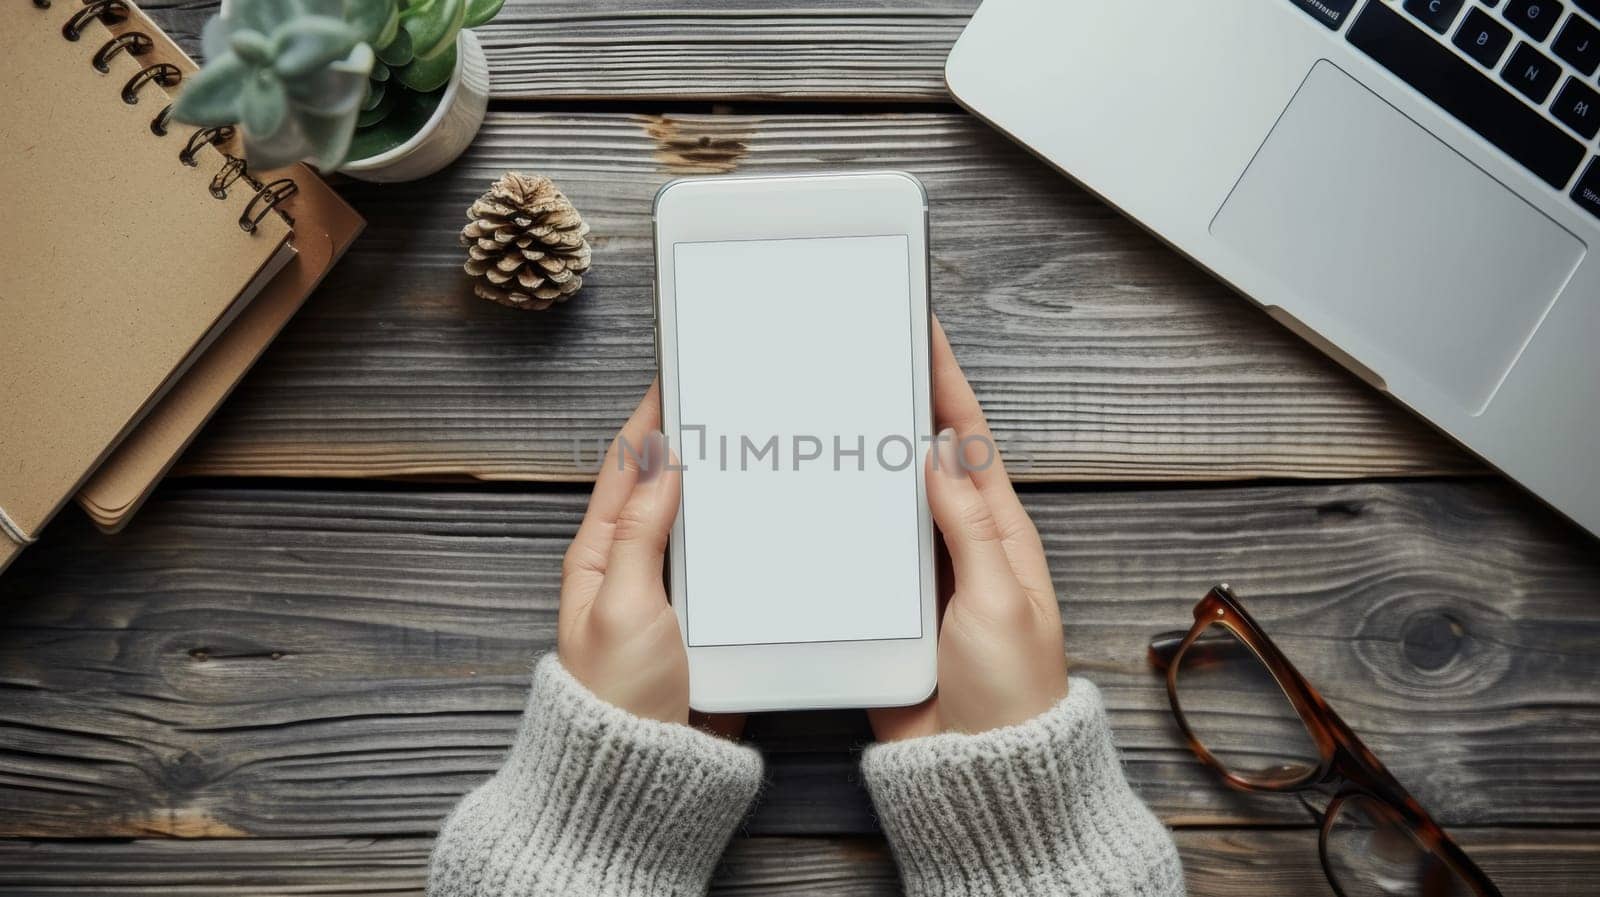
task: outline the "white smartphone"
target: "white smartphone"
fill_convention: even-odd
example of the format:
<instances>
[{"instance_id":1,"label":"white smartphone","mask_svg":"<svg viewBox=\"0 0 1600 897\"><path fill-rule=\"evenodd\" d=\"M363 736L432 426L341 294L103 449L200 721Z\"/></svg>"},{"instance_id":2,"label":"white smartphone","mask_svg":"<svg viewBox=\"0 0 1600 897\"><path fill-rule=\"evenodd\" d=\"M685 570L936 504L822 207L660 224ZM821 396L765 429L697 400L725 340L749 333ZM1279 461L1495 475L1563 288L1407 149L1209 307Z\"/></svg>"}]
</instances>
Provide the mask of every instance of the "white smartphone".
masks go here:
<instances>
[{"instance_id":1,"label":"white smartphone","mask_svg":"<svg viewBox=\"0 0 1600 897\"><path fill-rule=\"evenodd\" d=\"M689 655L691 707L704 712L722 712L911 705L929 697L936 683L936 599L933 529L927 504L924 457L933 435L926 196L919 182L908 173L876 172L856 174L697 178L673 181L658 191L654 206L657 347L664 431L683 468L681 506L669 544L669 590Z\"/></svg>"}]
</instances>

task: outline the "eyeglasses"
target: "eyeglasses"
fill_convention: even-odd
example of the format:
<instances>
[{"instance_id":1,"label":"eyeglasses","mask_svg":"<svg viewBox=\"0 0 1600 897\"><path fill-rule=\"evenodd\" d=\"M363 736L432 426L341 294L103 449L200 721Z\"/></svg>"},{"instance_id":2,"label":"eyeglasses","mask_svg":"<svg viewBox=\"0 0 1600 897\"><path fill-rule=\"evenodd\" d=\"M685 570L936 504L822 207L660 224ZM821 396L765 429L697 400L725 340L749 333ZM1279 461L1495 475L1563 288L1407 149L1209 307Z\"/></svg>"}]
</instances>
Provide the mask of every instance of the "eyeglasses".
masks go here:
<instances>
[{"instance_id":1,"label":"eyeglasses","mask_svg":"<svg viewBox=\"0 0 1600 897\"><path fill-rule=\"evenodd\" d=\"M1297 793L1321 819L1319 851L1325 873L1339 897L1502 897L1496 886L1398 782L1261 630L1225 583L1214 587L1194 608L1195 623L1189 631L1162 634L1151 641L1149 656L1152 666L1165 673L1172 710L1193 752L1235 788L1257 792ZM1320 812L1306 798L1318 790L1332 797Z\"/></svg>"}]
</instances>

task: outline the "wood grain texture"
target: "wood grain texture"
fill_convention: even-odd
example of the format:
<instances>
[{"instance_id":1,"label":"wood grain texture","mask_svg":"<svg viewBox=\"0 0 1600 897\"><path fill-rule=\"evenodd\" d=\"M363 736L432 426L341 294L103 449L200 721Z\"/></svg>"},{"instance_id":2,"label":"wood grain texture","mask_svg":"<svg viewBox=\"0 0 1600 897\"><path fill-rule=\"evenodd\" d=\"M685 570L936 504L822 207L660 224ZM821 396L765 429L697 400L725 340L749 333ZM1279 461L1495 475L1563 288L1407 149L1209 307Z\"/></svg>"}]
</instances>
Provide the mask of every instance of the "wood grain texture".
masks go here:
<instances>
[{"instance_id":1,"label":"wood grain texture","mask_svg":"<svg viewBox=\"0 0 1600 897\"><path fill-rule=\"evenodd\" d=\"M77 520L61 521L0 580L0 837L296 837L431 833L454 800L494 769L518 721L533 656L553 643L559 560L586 500L582 493L527 495L499 489L446 493L191 488L165 491L122 537L102 537ZM1506 488L1481 482L1037 493L1026 496L1052 560L1076 671L1101 685L1134 785L1169 823L1216 825L1305 822L1298 802L1228 793L1180 745L1160 681L1144 665L1148 637L1187 624L1192 604L1215 579L1228 578L1289 655L1445 824L1600 824L1600 697L1592 687L1600 668L1600 558L1589 541ZM749 733L767 752L772 782L751 831L798 834L873 832L875 827L854 767L854 750L871 737L859 712L757 716Z\"/></svg>"},{"instance_id":2,"label":"wood grain texture","mask_svg":"<svg viewBox=\"0 0 1600 897\"><path fill-rule=\"evenodd\" d=\"M935 300L1002 438L1031 480L1141 480L1375 476L1477 472L1473 461L1318 356L1123 219L969 119L952 113L844 116L632 116L499 112L458 167L404 189L345 185L373 227L188 458L189 474L583 480L572 441L608 437L650 380L649 195L678 175L893 166L917 172L932 195ZM88 840L0 840L0 895L421 895L431 833L452 802L493 768L518 719L530 658L552 642L558 559L583 507L582 494L205 488L168 489L121 540L65 519L0 582L0 836ZM1028 496L1051 553L1076 671L1102 685L1135 787L1177 830L1192 895L1328 895L1303 813L1292 800L1247 799L1221 789L1182 749L1142 650L1148 634L1185 625L1190 604L1216 578L1230 578L1274 637L1509 893L1584 894L1600 872L1600 701L1591 688L1600 664L1600 563L1594 545L1514 491L1480 481L1219 490L1053 491ZM977 1L819 0L801 8L660 0L513 0L483 34L501 101L784 101L946 104L942 60ZM871 736L858 713L761 716L749 732L767 753L772 783L749 829L771 835L737 840L719 872L713 894L892 895L900 889L854 772L854 751ZM551 316L510 314L469 297L452 237L467 202L511 166L554 175L596 227L597 273L577 303ZM192 51L215 2L159 0L145 7Z\"/></svg>"},{"instance_id":3,"label":"wood grain texture","mask_svg":"<svg viewBox=\"0 0 1600 897\"><path fill-rule=\"evenodd\" d=\"M364 236L250 375L180 469L189 474L303 476L464 476L497 479L582 480L589 474L573 460L613 434L653 376L650 200L660 184L680 174L900 167L921 176L931 199L934 302L980 395L1021 479L1151 480L1402 475L1477 470L1463 454L1102 204L973 121L954 114L834 116L696 116L494 113L468 156L439 176L401 187L350 184L343 190L372 222ZM595 265L582 293L555 312L517 312L474 298L456 236L470 201L509 167L555 177L594 227Z\"/></svg>"},{"instance_id":4,"label":"wood grain texture","mask_svg":"<svg viewBox=\"0 0 1600 897\"><path fill-rule=\"evenodd\" d=\"M588 0L580 4L550 0L509 0L494 22L478 29L489 58L494 98L544 100L709 100L718 102L776 100L948 103L943 78L945 58L978 1L958 0L929 4L903 0L813 0L804 4L722 3L651 0ZM192 54L198 54L199 30L218 5L216 1L182 2L158 0L141 5Z\"/></svg>"},{"instance_id":5,"label":"wood grain texture","mask_svg":"<svg viewBox=\"0 0 1600 897\"><path fill-rule=\"evenodd\" d=\"M256 897L281 894L302 897L421 897L431 842L428 838L201 841L145 840L117 843L69 841L0 841L0 895L117 895L127 897ZM889 848L878 838L756 838L735 839L713 881L712 895L820 895L824 897L894 897L901 893ZM1178 830L1175 835L1184 862L1189 897L1332 897L1316 857L1316 833L1308 829ZM1506 893L1572 897L1590 894L1590 884L1600 873L1600 830L1459 829L1456 837Z\"/></svg>"}]
</instances>

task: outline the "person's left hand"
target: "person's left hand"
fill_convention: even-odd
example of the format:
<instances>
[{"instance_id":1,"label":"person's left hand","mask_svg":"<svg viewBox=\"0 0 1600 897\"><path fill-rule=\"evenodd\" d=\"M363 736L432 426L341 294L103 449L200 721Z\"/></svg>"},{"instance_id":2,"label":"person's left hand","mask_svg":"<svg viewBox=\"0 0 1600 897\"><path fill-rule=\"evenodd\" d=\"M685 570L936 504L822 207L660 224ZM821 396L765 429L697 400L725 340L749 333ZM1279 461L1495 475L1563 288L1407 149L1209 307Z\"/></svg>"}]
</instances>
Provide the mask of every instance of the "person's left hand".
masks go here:
<instances>
[{"instance_id":1,"label":"person's left hand","mask_svg":"<svg viewBox=\"0 0 1600 897\"><path fill-rule=\"evenodd\" d=\"M675 612L669 602L663 583L663 564L669 536L679 505L680 475L660 431L659 387L652 385L607 452L584 519L564 559L558 623L558 654L567 671L600 698L634 715L667 722L688 723L689 663Z\"/></svg>"},{"instance_id":2,"label":"person's left hand","mask_svg":"<svg viewBox=\"0 0 1600 897\"><path fill-rule=\"evenodd\" d=\"M978 400L960 367L942 327L935 318L932 336L933 395L936 424L943 429L930 449L926 477L929 505L948 552L952 576L942 578L948 597L939 620L937 694L914 707L869 710L870 722L879 741L895 741L946 732L975 733L1020 724L1050 709L1066 695L1069 686L1060 612L1041 538L1013 488Z\"/></svg>"}]
</instances>

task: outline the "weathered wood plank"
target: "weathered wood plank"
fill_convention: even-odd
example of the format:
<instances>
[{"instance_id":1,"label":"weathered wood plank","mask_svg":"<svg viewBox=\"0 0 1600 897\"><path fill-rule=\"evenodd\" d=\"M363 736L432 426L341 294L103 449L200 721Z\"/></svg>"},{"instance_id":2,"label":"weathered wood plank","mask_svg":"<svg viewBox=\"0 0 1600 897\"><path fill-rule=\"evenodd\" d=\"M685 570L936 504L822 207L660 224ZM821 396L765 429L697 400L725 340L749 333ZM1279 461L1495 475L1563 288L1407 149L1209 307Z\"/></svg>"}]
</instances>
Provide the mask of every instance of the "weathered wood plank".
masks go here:
<instances>
[{"instance_id":1,"label":"weathered wood plank","mask_svg":"<svg viewBox=\"0 0 1600 897\"><path fill-rule=\"evenodd\" d=\"M355 894L367 897L421 896L431 842L428 838L384 838L372 840L253 839L218 841L144 840L119 843L68 841L0 841L0 895L118 895L122 897L219 897L272 894L330 897ZM902 893L887 845L877 838L754 838L735 839L714 881L711 894L820 895L827 897L889 897ZM1264 897L1332 895L1316 858L1316 832L1306 829L1230 830L1177 830L1190 897ZM1458 829L1456 837L1507 894L1586 895L1600 870L1600 833L1592 829Z\"/></svg>"},{"instance_id":2,"label":"weathered wood plank","mask_svg":"<svg viewBox=\"0 0 1600 897\"><path fill-rule=\"evenodd\" d=\"M815 0L799 5L698 3L681 0L588 0L580 4L550 0L510 0L495 21L479 30L491 63L493 96L500 99L567 100L851 101L949 103L943 80L944 60L978 0L946 0L935 5L899 0ZM216 1L178 2L159 0L142 5L192 53L198 54L199 30L218 5Z\"/></svg>"},{"instance_id":3,"label":"weathered wood plank","mask_svg":"<svg viewBox=\"0 0 1600 897\"><path fill-rule=\"evenodd\" d=\"M0 582L0 837L307 837L430 832L453 801L494 768L518 721L530 658L553 641L559 560L586 499L581 493L217 490L166 490L122 537L104 538L73 518L59 522ZM1592 689L1600 663L1600 560L1593 543L1503 485L1443 481L1311 487L1054 492L1026 496L1051 555L1076 670L1102 685L1134 784L1168 821L1187 824L1303 823L1297 801L1233 795L1197 765L1178 740L1160 681L1144 665L1147 638L1187 622L1191 605L1214 579L1229 578L1281 644L1407 784L1449 824L1600 824L1600 696ZM751 826L758 833L872 832L875 828L853 766L853 750L870 737L859 712L758 716L749 734L766 749L774 782Z\"/></svg>"},{"instance_id":4,"label":"weathered wood plank","mask_svg":"<svg viewBox=\"0 0 1600 897\"><path fill-rule=\"evenodd\" d=\"M1391 475L1477 470L1464 455L1115 213L977 123L961 115L671 117L508 113L493 115L473 150L447 173L404 187L349 185L346 192L372 221L364 237L237 392L181 469L190 474L312 476L468 476L503 479L586 479L573 460L575 440L606 440L653 377L650 206L656 188L677 174L901 166L925 180L931 201L935 303L1003 441L1032 462L1015 470L1021 479L1163 479ZM555 313L519 313L473 298L455 238L470 200L509 167L544 171L557 178L594 226L597 262L582 295Z\"/></svg>"}]
</instances>

